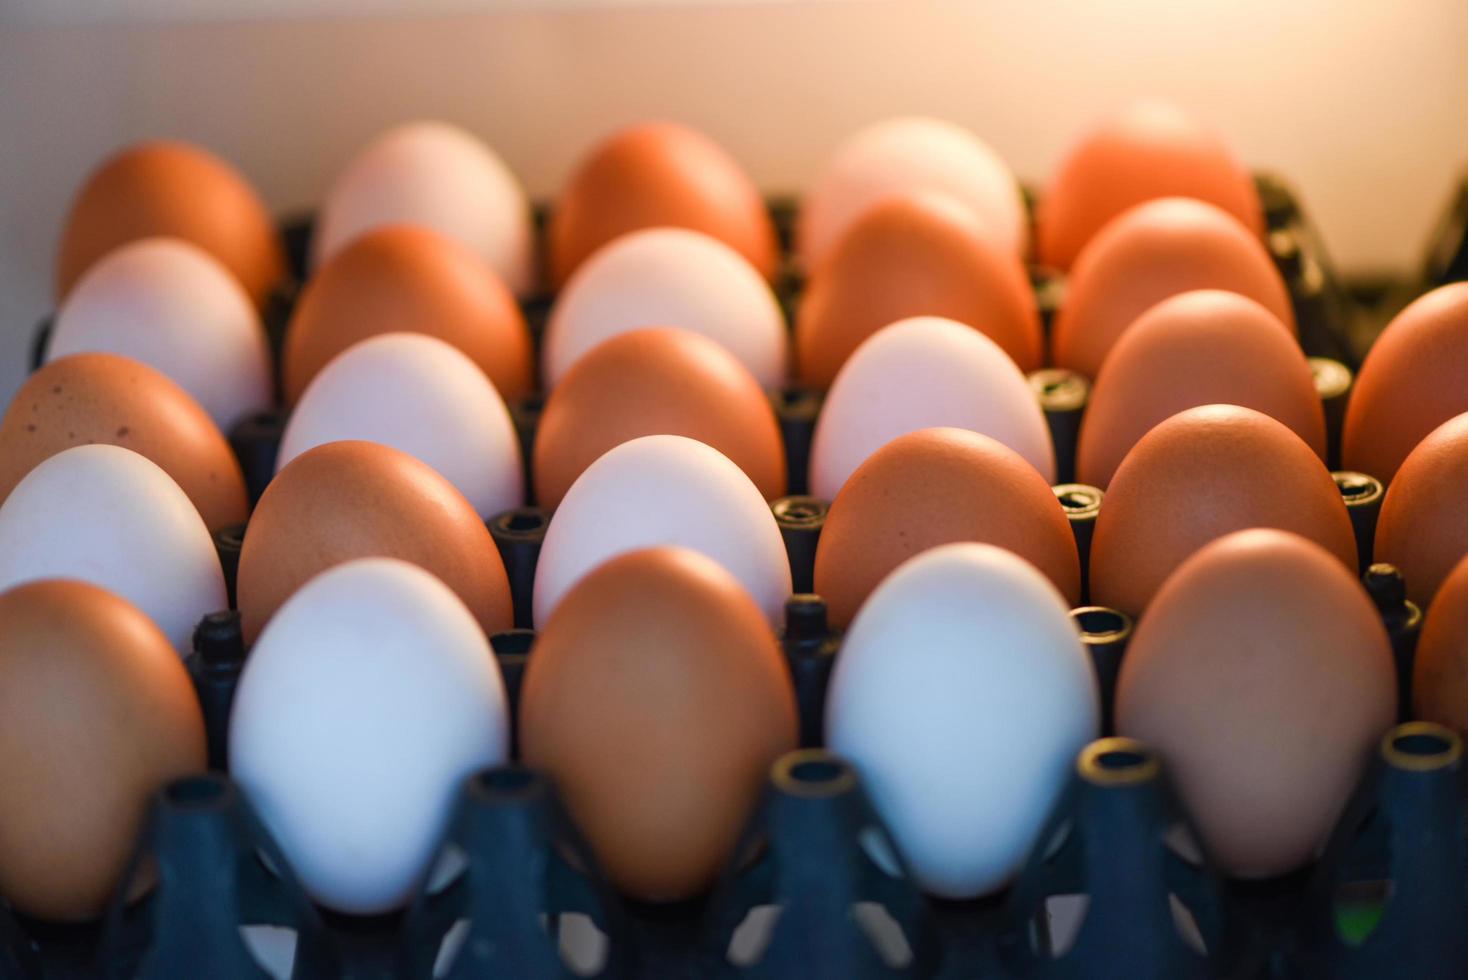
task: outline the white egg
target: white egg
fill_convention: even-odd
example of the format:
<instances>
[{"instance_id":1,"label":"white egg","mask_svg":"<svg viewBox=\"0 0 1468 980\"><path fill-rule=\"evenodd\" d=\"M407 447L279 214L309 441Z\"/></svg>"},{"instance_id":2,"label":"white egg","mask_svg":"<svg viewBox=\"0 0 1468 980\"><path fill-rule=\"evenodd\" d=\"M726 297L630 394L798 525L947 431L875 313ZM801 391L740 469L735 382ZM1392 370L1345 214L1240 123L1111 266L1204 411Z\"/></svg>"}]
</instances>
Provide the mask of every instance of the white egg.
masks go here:
<instances>
[{"instance_id":1,"label":"white egg","mask_svg":"<svg viewBox=\"0 0 1468 980\"><path fill-rule=\"evenodd\" d=\"M1018 870L1069 777L1076 753L1099 733L1099 696L1093 671L1062 597L1042 573L1014 554L988 544L957 543L926 550L893 570L864 604L847 633L836 662L826 705L827 747L854 762L876 807L925 891L946 897L969 898L1000 889Z\"/></svg>"},{"instance_id":2,"label":"white egg","mask_svg":"<svg viewBox=\"0 0 1468 980\"><path fill-rule=\"evenodd\" d=\"M305 583L274 615L251 650L236 692L229 733L230 767L308 891L321 903L350 913L378 913L401 906L424 876L464 779L478 769L505 761L509 742L508 708L503 682L484 633L468 610L447 586L422 568L394 559L369 557L336 566Z\"/></svg>"},{"instance_id":3,"label":"white egg","mask_svg":"<svg viewBox=\"0 0 1468 980\"><path fill-rule=\"evenodd\" d=\"M390 333L360 341L330 361L308 386L288 420L278 456L277 471L303 452L324 443L341 440L362 440L382 443L412 455L435 469L458 489L484 518L523 504L523 469L517 436L509 412L492 383L467 356L445 341L422 334Z\"/></svg>"},{"instance_id":4,"label":"white egg","mask_svg":"<svg viewBox=\"0 0 1468 980\"><path fill-rule=\"evenodd\" d=\"M764 387L778 386L785 381L788 356L788 337L782 312L768 283L738 252L710 236L680 228L652 228L623 235L599 249L578 268L559 295L549 317L544 340L543 371L546 387L553 387L583 354L612 336L638 328L654 326L679 327L707 336L734 354Z\"/></svg>"},{"instance_id":5,"label":"white egg","mask_svg":"<svg viewBox=\"0 0 1468 980\"><path fill-rule=\"evenodd\" d=\"M516 296L526 296L535 289L534 237L529 203L521 186L504 162L487 145L463 129L443 122L425 121L401 125L379 136L336 177L323 203L312 245L313 264L317 266L365 232L384 225L411 224L426 227L461 242L480 254Z\"/></svg>"},{"instance_id":6,"label":"white egg","mask_svg":"<svg viewBox=\"0 0 1468 980\"><path fill-rule=\"evenodd\" d=\"M1028 217L1019 185L1006 163L993 149L963 127L943 120L924 117L900 117L879 122L857 132L836 149L808 195L800 215L800 252L808 270L818 265L844 233L868 208L894 193L932 191L952 196L978 217L988 238L1001 248L1023 258L1028 242Z\"/></svg>"},{"instance_id":7,"label":"white egg","mask_svg":"<svg viewBox=\"0 0 1468 980\"><path fill-rule=\"evenodd\" d=\"M231 272L209 253L182 239L155 237L133 241L107 254L87 271L58 309L46 353L47 361L82 352L107 352L131 357L165 374L197 400L225 433L241 418L270 407L274 396L268 341L253 302Z\"/></svg>"},{"instance_id":8,"label":"white egg","mask_svg":"<svg viewBox=\"0 0 1468 980\"><path fill-rule=\"evenodd\" d=\"M69 578L92 583L126 598L153 619L181 655L191 651L193 630L202 616L228 607L223 574L209 531L188 497L160 467L136 452L112 445L93 444L70 448L43 461L18 483L0 509L0 592L36 579Z\"/></svg>"},{"instance_id":9,"label":"white egg","mask_svg":"<svg viewBox=\"0 0 1468 980\"><path fill-rule=\"evenodd\" d=\"M975 431L1000 441L1030 462L1050 483L1055 479L1054 451L1044 414L1023 373L998 345L977 330L945 318L926 316L901 320L878 331L861 344L838 372L818 419L811 447L810 484L814 494L830 501L864 460L886 443L909 432L928 427L956 427Z\"/></svg>"},{"instance_id":10,"label":"white egg","mask_svg":"<svg viewBox=\"0 0 1468 980\"><path fill-rule=\"evenodd\" d=\"M781 534L767 502L740 468L716 450L691 438L656 434L625 442L601 456L576 479L555 511L546 533L534 577L533 613L536 624L544 624L559 601L583 575L617 554L646 547L675 544L699 552L719 562L740 581L776 628L782 624L784 604L791 593L791 573Z\"/></svg>"}]
</instances>

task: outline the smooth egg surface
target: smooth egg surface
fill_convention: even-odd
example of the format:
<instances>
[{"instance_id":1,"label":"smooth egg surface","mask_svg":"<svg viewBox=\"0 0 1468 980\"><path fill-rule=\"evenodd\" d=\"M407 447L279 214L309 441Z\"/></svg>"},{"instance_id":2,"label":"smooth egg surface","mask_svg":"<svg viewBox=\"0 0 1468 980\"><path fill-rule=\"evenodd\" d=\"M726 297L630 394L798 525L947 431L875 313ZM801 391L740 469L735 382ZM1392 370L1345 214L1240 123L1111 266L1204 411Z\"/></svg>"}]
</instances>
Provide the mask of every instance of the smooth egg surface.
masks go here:
<instances>
[{"instance_id":1,"label":"smooth egg surface","mask_svg":"<svg viewBox=\"0 0 1468 980\"><path fill-rule=\"evenodd\" d=\"M1413 713L1415 718L1439 723L1468 736L1468 556L1463 556L1444 579L1426 615L1416 649L1412 682Z\"/></svg>"},{"instance_id":2,"label":"smooth egg surface","mask_svg":"<svg viewBox=\"0 0 1468 980\"><path fill-rule=\"evenodd\" d=\"M1375 532L1373 561L1393 563L1403 574L1408 597L1426 611L1449 574L1468 551L1468 509L1464 505L1464 488L1468 486L1468 413L1454 417L1436 428L1411 451L1397 472L1382 501Z\"/></svg>"}]
</instances>

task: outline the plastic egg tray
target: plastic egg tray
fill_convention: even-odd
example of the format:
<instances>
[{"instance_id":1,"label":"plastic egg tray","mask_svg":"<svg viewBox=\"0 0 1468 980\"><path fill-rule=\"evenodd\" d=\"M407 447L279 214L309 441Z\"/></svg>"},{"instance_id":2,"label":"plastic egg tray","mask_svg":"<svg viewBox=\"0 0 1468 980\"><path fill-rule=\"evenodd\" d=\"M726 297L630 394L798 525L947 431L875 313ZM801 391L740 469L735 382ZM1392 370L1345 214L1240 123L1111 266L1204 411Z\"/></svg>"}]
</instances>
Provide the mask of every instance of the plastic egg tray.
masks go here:
<instances>
[{"instance_id":1,"label":"plastic egg tray","mask_svg":"<svg viewBox=\"0 0 1468 980\"><path fill-rule=\"evenodd\" d=\"M139 853L157 872L148 898L114 906L100 926L64 926L24 919L0 903L0 977L264 978L257 950L274 945L299 978L802 977L1468 977L1468 861L1460 742L1443 728L1409 723L1391 731L1319 864L1283 878L1243 883L1217 878L1185 845L1188 823L1151 751L1127 739L1105 738L1083 751L1069 789L1019 879L1001 895L963 903L926 898L909 879L850 766L821 749L824 694L841 637L827 626L824 602L810 593L813 561L827 502L804 495L806 465L820 394L795 387L771 392L785 442L793 495L772 503L790 557L794 586L781 639L798 695L802 748L780 759L728 872L710 897L673 905L645 905L619 898L607 886L547 780L514 764L477 774L464 788L441 855L463 869L445 888L425 891L403 913L353 918L314 908L225 768L225 733L234 688L246 656L237 613L224 609L200 622L188 666L206 716L212 774L179 781L159 792ZM1427 287L1468 276L1468 182L1440 224L1424 277L1397 290L1385 282L1347 289L1288 185L1260 175L1271 253L1286 280L1329 423L1333 466L1351 373L1394 306ZM490 638L513 705L534 640L529 613L535 562L550 515L532 505L488 521L509 575L518 628ZM1368 476L1337 473L1357 534L1364 580L1389 629L1405 694L1420 616L1391 566L1371 565L1370 550L1382 486ZM1054 489L1071 520L1084 566L1101 491L1069 482L1087 382L1071 372L1047 368L1030 376L1056 445L1060 482ZM1102 682L1104 733L1111 735L1111 700L1131 621L1118 611L1085 605L1072 611ZM272 475L283 419L269 414L247 419L229 433L254 500ZM532 395L511 406L528 466L541 399ZM1047 324L1064 291L1063 280L1039 268L1031 276ZM232 598L243 526L215 535ZM266 319L277 354L296 288L282 286ZM281 228L299 277L311 222L303 218ZM775 199L769 203L787 253L795 202ZM792 264L777 286L788 315L802 287ZM544 296L523 304L537 343L550 301ZM43 356L48 327L43 321L33 346L33 367ZM1371 930L1368 946L1348 941Z\"/></svg>"}]
</instances>

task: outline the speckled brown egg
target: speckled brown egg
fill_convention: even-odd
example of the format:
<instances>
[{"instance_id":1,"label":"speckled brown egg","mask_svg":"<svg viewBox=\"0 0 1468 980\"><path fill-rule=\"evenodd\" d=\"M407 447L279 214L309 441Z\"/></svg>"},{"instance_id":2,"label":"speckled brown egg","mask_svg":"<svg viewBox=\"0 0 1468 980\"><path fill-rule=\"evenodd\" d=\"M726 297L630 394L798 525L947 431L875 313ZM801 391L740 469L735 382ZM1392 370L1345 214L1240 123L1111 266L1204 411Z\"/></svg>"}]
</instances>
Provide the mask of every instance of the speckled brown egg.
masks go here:
<instances>
[{"instance_id":1,"label":"speckled brown egg","mask_svg":"<svg viewBox=\"0 0 1468 980\"><path fill-rule=\"evenodd\" d=\"M723 346L699 334L676 328L646 328L621 334L601 343L575 363L549 397L538 426L534 447L533 471L538 504L553 509L582 471L605 452L626 441L646 435L666 434L688 436L719 450L742 469L767 500L785 494L786 467L781 433L772 406L751 373Z\"/></svg>"},{"instance_id":2,"label":"speckled brown egg","mask_svg":"<svg viewBox=\"0 0 1468 980\"><path fill-rule=\"evenodd\" d=\"M1354 572L1358 561L1352 526L1338 487L1314 451L1282 423L1251 409L1224 404L1192 408L1163 421L1139 440L1117 470L1096 520L1089 565L1091 601L1139 616L1170 574L1189 556L1208 543L1231 532L1257 526L1292 531L1320 545Z\"/></svg>"},{"instance_id":3,"label":"speckled brown egg","mask_svg":"<svg viewBox=\"0 0 1468 980\"><path fill-rule=\"evenodd\" d=\"M1395 720L1396 684L1391 648L1382 620L1358 580L1327 551L1295 534L1256 528L1229 535L1196 552L1168 580L1129 642L1118 681L1117 730L1154 746L1162 756L1212 858L1231 876L1254 878L1283 874L1310 861L1324 842L1378 742Z\"/></svg>"},{"instance_id":4,"label":"speckled brown egg","mask_svg":"<svg viewBox=\"0 0 1468 980\"><path fill-rule=\"evenodd\" d=\"M589 572L563 599L540 633L530 657L520 701L519 735L523 759L552 775L572 815L615 885L630 895L655 902L691 897L707 888L722 868L761 793L770 763L797 744L797 714L791 680L774 635L755 603L728 572L710 559L684 548L655 548L626 553Z\"/></svg>"},{"instance_id":5,"label":"speckled brown egg","mask_svg":"<svg viewBox=\"0 0 1468 980\"><path fill-rule=\"evenodd\" d=\"M1261 240L1230 214L1202 201L1172 196L1144 203L1117 216L1091 239L1072 267L1063 303L1057 313L1052 334L1053 362L1094 378L1119 337L1141 314L1162 300L1182 292L1199 289L1221 289L1242 294L1260 303L1294 334L1295 320L1288 289Z\"/></svg>"},{"instance_id":6,"label":"speckled brown egg","mask_svg":"<svg viewBox=\"0 0 1468 980\"><path fill-rule=\"evenodd\" d=\"M1348 405L1342 436L1342 461L1346 468L1370 474L1389 484L1409 452L1437 426L1468 409L1468 283L1455 283L1428 292L1397 315L1376 340L1362 364Z\"/></svg>"},{"instance_id":7,"label":"speckled brown egg","mask_svg":"<svg viewBox=\"0 0 1468 980\"><path fill-rule=\"evenodd\" d=\"M974 216L951 198L932 192L898 194L866 210L842 235L803 294L796 317L795 341L798 376L808 385L824 388L830 385L841 366L867 337L893 322L913 316L930 315L945 317L977 329L995 341L1025 372L1040 367L1043 344L1037 306L1021 261L990 242Z\"/></svg>"},{"instance_id":8,"label":"speckled brown egg","mask_svg":"<svg viewBox=\"0 0 1468 980\"><path fill-rule=\"evenodd\" d=\"M1105 489L1125 454L1154 425L1187 408L1214 403L1237 404L1260 411L1286 424L1324 461L1326 450L1325 416L1308 362L1297 343L1268 310L1243 295L1219 290L1198 290L1168 298L1141 315L1120 337L1096 380L1082 420L1077 449L1077 479Z\"/></svg>"},{"instance_id":9,"label":"speckled brown egg","mask_svg":"<svg viewBox=\"0 0 1468 980\"><path fill-rule=\"evenodd\" d=\"M96 586L70 580L40 580L0 593L0 781L10 790L0 795L0 894L20 910L46 920L74 921L96 918L113 895L135 847L152 793L171 779L205 769L204 722L189 678L174 648L151 620L130 603Z\"/></svg>"},{"instance_id":10,"label":"speckled brown egg","mask_svg":"<svg viewBox=\"0 0 1468 980\"><path fill-rule=\"evenodd\" d=\"M323 444L296 457L278 473L259 500L244 537L238 568L237 597L246 642L251 642L280 605L313 575L349 560L367 557L391 557L417 564L435 575L458 595L488 634L508 629L512 624L511 597L503 563L487 529L470 504L446 479L420 460L384 445L360 441L340 441Z\"/></svg>"},{"instance_id":11,"label":"speckled brown egg","mask_svg":"<svg viewBox=\"0 0 1468 980\"><path fill-rule=\"evenodd\" d=\"M67 356L42 366L20 387L0 423L0 502L38 464L70 447L95 443L116 445L140 453L163 469L187 494L211 530L244 522L249 510L241 467L223 435L200 405L170 378L138 361L115 354L89 353Z\"/></svg>"},{"instance_id":12,"label":"speckled brown egg","mask_svg":"<svg viewBox=\"0 0 1468 980\"><path fill-rule=\"evenodd\" d=\"M1404 577L1408 597L1425 610L1442 584L1468 550L1468 509L1463 498L1468 482L1468 413L1452 418L1435 429L1405 458L1383 499L1375 533L1374 560L1398 566Z\"/></svg>"},{"instance_id":13,"label":"speckled brown egg","mask_svg":"<svg viewBox=\"0 0 1468 980\"><path fill-rule=\"evenodd\" d=\"M919 552L950 542L975 541L997 545L1021 556L1045 573L1072 606L1079 602L1079 564L1074 538L1062 506L1043 477L1022 456L992 438L965 429L929 428L903 435L885 444L856 470L835 497L818 542L814 570L814 590L825 598L832 623L847 626L865 599L894 568Z\"/></svg>"},{"instance_id":14,"label":"speckled brown egg","mask_svg":"<svg viewBox=\"0 0 1468 980\"><path fill-rule=\"evenodd\" d=\"M333 256L311 278L302 293L289 326L282 355L283 388L287 403L294 404L317 373L335 356L363 339L391 332L418 332L441 339L461 350L487 374L508 402L527 394L534 382L533 354L528 329L514 297L484 260L463 244L421 227L400 225L384 227L361 236Z\"/></svg>"},{"instance_id":15,"label":"speckled brown egg","mask_svg":"<svg viewBox=\"0 0 1468 980\"><path fill-rule=\"evenodd\" d=\"M773 225L757 187L725 150L698 131L671 122L649 122L619 130L594 147L582 160L556 201L548 229L549 256L554 284L558 289L584 260L603 245L624 234L641 229L663 226L687 228L715 237L740 253L768 280L775 275L779 252Z\"/></svg>"},{"instance_id":16,"label":"speckled brown egg","mask_svg":"<svg viewBox=\"0 0 1468 980\"><path fill-rule=\"evenodd\" d=\"M1416 648L1412 684L1413 716L1418 719L1440 723L1468 737L1468 556L1463 556L1444 579L1425 617Z\"/></svg>"},{"instance_id":17,"label":"speckled brown egg","mask_svg":"<svg viewBox=\"0 0 1468 980\"><path fill-rule=\"evenodd\" d=\"M154 236L181 238L200 246L231 270L259 308L286 274L284 251L272 221L258 194L232 166L204 150L183 142L157 141L136 144L122 150L91 173L72 204L61 236L56 275L56 296L59 301L94 262L112 250L133 240Z\"/></svg>"}]
</instances>

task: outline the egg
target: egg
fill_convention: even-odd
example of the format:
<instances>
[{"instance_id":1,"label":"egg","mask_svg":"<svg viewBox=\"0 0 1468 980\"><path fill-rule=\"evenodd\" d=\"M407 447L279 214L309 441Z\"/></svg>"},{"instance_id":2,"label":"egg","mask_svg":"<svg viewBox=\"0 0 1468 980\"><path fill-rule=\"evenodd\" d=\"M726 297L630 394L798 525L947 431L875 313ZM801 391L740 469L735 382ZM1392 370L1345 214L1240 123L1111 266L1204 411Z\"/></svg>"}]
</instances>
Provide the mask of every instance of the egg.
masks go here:
<instances>
[{"instance_id":1,"label":"egg","mask_svg":"<svg viewBox=\"0 0 1468 980\"><path fill-rule=\"evenodd\" d=\"M915 317L886 326L861 345L836 377L813 431L809 480L814 495L833 500L848 478L873 453L895 437L920 429L945 426L969 429L991 437L1018 453L1049 483L1055 476L1054 452L1044 416L1023 374L996 343L961 323L937 317Z\"/></svg>"},{"instance_id":2,"label":"egg","mask_svg":"<svg viewBox=\"0 0 1468 980\"><path fill-rule=\"evenodd\" d=\"M419 121L399 125L378 136L334 178L322 204L312 242L313 265L321 265L365 233L385 226L405 224L429 229L455 241L480 258L513 293L525 297L536 287L535 244L529 203L517 179L500 157L474 135L456 126L441 121Z\"/></svg>"},{"instance_id":3,"label":"egg","mask_svg":"<svg viewBox=\"0 0 1468 980\"><path fill-rule=\"evenodd\" d=\"M376 556L398 558L423 567L443 581L462 600L487 634L512 627L511 601L505 569L489 531L468 500L444 477L413 456L385 445L363 441L337 441L303 452L277 474L260 499L244 536L238 564L237 597L245 641L250 643L293 593L316 574L353 559Z\"/></svg>"},{"instance_id":4,"label":"egg","mask_svg":"<svg viewBox=\"0 0 1468 980\"><path fill-rule=\"evenodd\" d=\"M888 198L864 211L834 246L801 297L796 317L795 344L798 376L806 384L821 388L829 387L844 363L870 335L893 321L923 315L941 316L965 324L995 341L1025 372L1040 367L1043 343L1037 305L1023 265L1016 256L993 245L976 217L951 197L930 192L912 192Z\"/></svg>"},{"instance_id":5,"label":"egg","mask_svg":"<svg viewBox=\"0 0 1468 980\"><path fill-rule=\"evenodd\" d=\"M135 143L109 158L90 174L72 203L61 234L56 273L56 297L59 302L91 266L109 252L136 239L158 236L184 238L215 257L237 278L257 307L263 307L270 293L286 277L285 253L263 202L245 179L226 162L197 146L172 140Z\"/></svg>"},{"instance_id":6,"label":"egg","mask_svg":"<svg viewBox=\"0 0 1468 980\"><path fill-rule=\"evenodd\" d=\"M509 711L504 685L486 637L472 613L447 586L419 567L392 558L367 558L340 564L311 579L282 606L252 649L239 680L229 727L231 769L307 890L319 902L348 913L381 913L403 906L427 872L462 783L473 771L505 761L509 744Z\"/></svg>"},{"instance_id":7,"label":"egg","mask_svg":"<svg viewBox=\"0 0 1468 980\"><path fill-rule=\"evenodd\" d=\"M0 590L39 579L74 578L113 591L151 617L181 656L190 651L193 629L203 616L228 607L222 569L208 529L183 491L158 466L131 450L109 445L84 445L65 450L41 462L16 484L0 508Z\"/></svg>"},{"instance_id":8,"label":"egg","mask_svg":"<svg viewBox=\"0 0 1468 980\"><path fill-rule=\"evenodd\" d=\"M798 227L799 252L808 270L817 268L836 241L864 211L892 193L929 189L950 195L974 212L997 247L1023 258L1027 246L1029 218L1017 180L1001 157L981 139L959 125L936 118L909 116L875 122L849 137L835 150L811 188L802 207Z\"/></svg>"},{"instance_id":9,"label":"egg","mask_svg":"<svg viewBox=\"0 0 1468 980\"><path fill-rule=\"evenodd\" d=\"M385 333L357 343L330 361L305 390L284 430L277 459L278 469L313 447L338 440L364 440L392 446L425 462L452 483L484 519L523 504L524 482L519 443L509 411L489 380L465 354L442 340L424 334Z\"/></svg>"},{"instance_id":10,"label":"egg","mask_svg":"<svg viewBox=\"0 0 1468 980\"><path fill-rule=\"evenodd\" d=\"M1212 859L1229 875L1253 879L1283 874L1309 862L1325 840L1378 742L1396 718L1396 682L1390 643L1378 612L1354 575L1322 547L1296 535L1273 529L1251 529L1224 536L1196 552L1178 567L1136 627L1122 663L1117 696L1117 731L1148 743L1160 753Z\"/></svg>"},{"instance_id":11,"label":"egg","mask_svg":"<svg viewBox=\"0 0 1468 980\"><path fill-rule=\"evenodd\" d=\"M157 464L186 493L210 530L242 523L249 513L243 473L225 438L199 404L169 378L141 362L114 354L86 353L52 361L30 376L17 392L0 423L0 500L4 500L36 465L67 448L89 444L110 444L133 450Z\"/></svg>"},{"instance_id":12,"label":"egg","mask_svg":"<svg viewBox=\"0 0 1468 980\"><path fill-rule=\"evenodd\" d=\"M941 545L906 561L882 581L856 615L837 659L826 704L827 747L854 762L873 802L923 890L947 898L972 898L1001 888L1018 869L1067 782L1076 753L1099 732L1099 697L1095 676L1063 597L1040 571L1016 555L992 545L969 542Z\"/></svg>"},{"instance_id":13,"label":"egg","mask_svg":"<svg viewBox=\"0 0 1468 980\"><path fill-rule=\"evenodd\" d=\"M777 756L796 747L798 722L791 679L774 633L750 595L726 569L706 556L680 547L657 547L623 553L592 570L568 592L543 627L529 660L520 703L520 742L525 763L550 774L573 817L614 884L642 900L665 901L686 898L706 890L726 864Z\"/></svg>"},{"instance_id":14,"label":"egg","mask_svg":"<svg viewBox=\"0 0 1468 980\"><path fill-rule=\"evenodd\" d=\"M0 895L21 911L46 920L86 920L99 916L118 887L135 847L152 794L171 779L205 769L204 724L189 676L158 627L134 606L108 591L79 581L49 580L20 585L0 595L0 780L14 790L0 796Z\"/></svg>"},{"instance_id":15,"label":"egg","mask_svg":"<svg viewBox=\"0 0 1468 980\"><path fill-rule=\"evenodd\" d=\"M547 529L535 573L533 602L534 622L544 624L569 590L593 568L623 552L660 545L674 545L700 552L728 569L753 598L772 626L782 625L784 604L791 592L791 572L781 534L766 500L738 466L715 449L693 439L676 435L650 435L627 441L603 454L576 479L555 511Z\"/></svg>"},{"instance_id":16,"label":"egg","mask_svg":"<svg viewBox=\"0 0 1468 980\"><path fill-rule=\"evenodd\" d=\"M1044 573L1072 606L1079 603L1080 577L1076 543L1064 510L1045 478L1014 451L988 436L957 428L925 428L895 438L870 455L844 484L831 506L815 550L814 590L826 600L831 624L845 627L875 588L898 565L922 551L948 542L979 541L1000 546L1025 558Z\"/></svg>"},{"instance_id":17,"label":"egg","mask_svg":"<svg viewBox=\"0 0 1468 980\"><path fill-rule=\"evenodd\" d=\"M770 286L738 252L711 236L680 228L657 228L629 233L608 243L582 264L561 290L550 313L543 342L543 372L546 386L553 389L584 354L620 333L651 326L681 327L707 337L731 352L764 387L775 387L787 380L788 342L784 316Z\"/></svg>"},{"instance_id":18,"label":"egg","mask_svg":"<svg viewBox=\"0 0 1468 980\"><path fill-rule=\"evenodd\" d=\"M1125 457L1110 484L1094 528L1089 565L1090 601L1137 616L1146 608L1163 583L1187 557L1211 541L1233 531L1254 527L1278 528L1301 535L1337 557L1345 568L1355 570L1358 561L1353 529L1339 490L1315 452L1282 423L1251 409L1230 405L1207 405L1180 412L1148 431Z\"/></svg>"},{"instance_id":19,"label":"egg","mask_svg":"<svg viewBox=\"0 0 1468 980\"><path fill-rule=\"evenodd\" d=\"M1077 479L1105 489L1121 461L1136 442L1156 424L1187 408L1214 403L1237 404L1260 411L1289 426L1324 461L1326 453L1326 424L1323 406L1315 387L1310 365L1297 343L1268 310L1242 295L1219 290L1196 290L1169 297L1146 311L1123 333L1101 368L1082 418L1077 449Z\"/></svg>"},{"instance_id":20,"label":"egg","mask_svg":"<svg viewBox=\"0 0 1468 980\"><path fill-rule=\"evenodd\" d=\"M1263 207L1251 177L1219 136L1173 105L1147 100L1126 107L1075 144L1058 167L1037 209L1037 246L1042 263L1060 269L1069 269L1088 242L1112 219L1133 206L1155 198L1181 196L1205 201L1231 214L1257 239L1264 233Z\"/></svg>"},{"instance_id":21,"label":"egg","mask_svg":"<svg viewBox=\"0 0 1468 980\"><path fill-rule=\"evenodd\" d=\"M538 505L556 508L575 479L605 452L626 441L643 435L668 434L687 436L711 446L737 464L767 500L781 497L786 491L786 465L780 429L773 408L755 378L725 349L703 336L682 329L646 328L618 335L602 343L578 361L547 399L535 439L533 468Z\"/></svg>"},{"instance_id":22,"label":"egg","mask_svg":"<svg viewBox=\"0 0 1468 980\"><path fill-rule=\"evenodd\" d=\"M333 357L360 341L386 332L414 332L436 337L458 347L485 372L505 400L517 399L534 387L533 349L524 318L512 294L485 263L467 247L431 231L409 226L393 226L363 234L321 266L307 283L291 317L282 352L282 379L286 403L295 404L309 383Z\"/></svg>"},{"instance_id":23,"label":"egg","mask_svg":"<svg viewBox=\"0 0 1468 980\"><path fill-rule=\"evenodd\" d=\"M1294 335L1295 321L1288 289L1261 241L1229 214L1202 201L1173 197L1147 202L1117 216L1092 238L1072 268L1064 300L1056 315L1051 338L1054 363L1094 378L1117 341L1146 310L1172 295L1195 289L1220 289L1238 293L1258 302Z\"/></svg>"},{"instance_id":24,"label":"egg","mask_svg":"<svg viewBox=\"0 0 1468 980\"><path fill-rule=\"evenodd\" d=\"M1347 408L1342 437L1342 462L1347 468L1369 474L1389 484L1405 458L1422 439L1447 420L1468 410L1468 283L1456 283L1433 290L1405 307L1377 338L1362 364Z\"/></svg>"},{"instance_id":25,"label":"egg","mask_svg":"<svg viewBox=\"0 0 1468 980\"><path fill-rule=\"evenodd\" d=\"M702 133L672 122L648 122L617 130L591 149L578 165L558 196L548 227L548 252L554 286L564 285L576 268L605 244L629 232L660 226L686 228L706 234L737 250L765 279L773 278L779 259L775 230L758 189L728 153Z\"/></svg>"},{"instance_id":26,"label":"egg","mask_svg":"<svg viewBox=\"0 0 1468 980\"><path fill-rule=\"evenodd\" d=\"M1393 563L1403 574L1408 597L1425 610L1461 558L1468 553L1468 518L1463 509L1463 488L1468 485L1468 413L1454 417L1436 428L1406 457L1384 497L1376 525L1373 555L1376 561Z\"/></svg>"},{"instance_id":27,"label":"egg","mask_svg":"<svg viewBox=\"0 0 1468 980\"><path fill-rule=\"evenodd\" d=\"M1416 647L1412 684L1413 718L1441 723L1462 735L1468 732L1468 555L1460 558L1444 579L1425 617Z\"/></svg>"},{"instance_id":28,"label":"egg","mask_svg":"<svg viewBox=\"0 0 1468 980\"><path fill-rule=\"evenodd\" d=\"M264 329L248 294L223 264L201 248L182 239L155 237L136 240L113 250L90 267L59 306L46 347L47 361L85 352L106 352L127 356L151 366L170 378L194 398L223 432L244 417L269 408L274 398L271 358Z\"/></svg>"}]
</instances>

